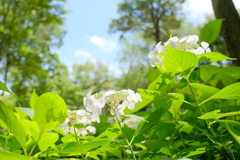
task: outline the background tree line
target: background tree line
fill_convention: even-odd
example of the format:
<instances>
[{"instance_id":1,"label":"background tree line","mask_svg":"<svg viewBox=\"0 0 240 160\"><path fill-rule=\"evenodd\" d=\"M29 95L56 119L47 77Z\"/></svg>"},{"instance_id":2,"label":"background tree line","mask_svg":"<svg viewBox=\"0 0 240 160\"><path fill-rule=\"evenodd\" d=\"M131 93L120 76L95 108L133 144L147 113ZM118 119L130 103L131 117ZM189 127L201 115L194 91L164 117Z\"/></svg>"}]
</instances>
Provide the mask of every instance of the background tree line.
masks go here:
<instances>
[{"instance_id":1,"label":"background tree line","mask_svg":"<svg viewBox=\"0 0 240 160\"><path fill-rule=\"evenodd\" d=\"M82 99L90 88L94 91L113 89L120 89L129 88L135 90L139 87L144 88L150 83L144 76L144 73L151 69L147 57L148 52L160 41L165 42L171 33L180 37L190 33L197 34L199 26L184 21L183 6L186 0L150 0L146 1L128 0L123 0L118 5L118 9L119 17L112 20L109 26L109 32L113 33L118 32L122 32L121 40L120 61L123 66L123 73L121 77L117 78L113 76L107 65L99 61L95 64L89 61L84 64L75 64L72 68L71 74L67 67L60 62L57 53L52 53L50 48L54 46L59 47L63 44L63 38L66 32L62 27L64 20L63 15L68 13L64 7L66 0L9 0L1 0L0 15L0 65L1 78L5 84L9 85L15 95L16 99L14 100L8 96L2 97L11 99L14 104L17 101L25 107L29 105L25 99L29 98L34 87L39 95L48 91L54 91L64 98L70 108L80 108L82 105ZM239 41L240 33L240 21L239 14L234 6L232 0L212 0L213 8L217 18L225 18L222 30L222 34L216 42L212 46L233 57L238 58L234 65L240 65Z\"/></svg>"}]
</instances>

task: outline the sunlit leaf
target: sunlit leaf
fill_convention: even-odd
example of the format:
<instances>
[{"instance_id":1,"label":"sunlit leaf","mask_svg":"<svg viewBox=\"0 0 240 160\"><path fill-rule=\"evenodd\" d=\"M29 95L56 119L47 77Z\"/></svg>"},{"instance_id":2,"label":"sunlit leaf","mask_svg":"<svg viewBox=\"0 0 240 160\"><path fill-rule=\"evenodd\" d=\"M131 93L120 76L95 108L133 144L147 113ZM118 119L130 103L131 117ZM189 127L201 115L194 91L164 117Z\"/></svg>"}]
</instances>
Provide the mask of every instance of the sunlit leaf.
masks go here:
<instances>
[{"instance_id":1,"label":"sunlit leaf","mask_svg":"<svg viewBox=\"0 0 240 160\"><path fill-rule=\"evenodd\" d=\"M198 55L199 61L211 62L215 62L225 60L236 60L236 58L231 58L224 55L220 53L212 52L208 52L206 53L205 53Z\"/></svg>"},{"instance_id":2,"label":"sunlit leaf","mask_svg":"<svg viewBox=\"0 0 240 160\"><path fill-rule=\"evenodd\" d=\"M30 102L31 109L32 108L34 108L36 102L39 97L35 91L35 89L34 89L31 95Z\"/></svg>"},{"instance_id":3,"label":"sunlit leaf","mask_svg":"<svg viewBox=\"0 0 240 160\"><path fill-rule=\"evenodd\" d=\"M20 144L23 148L25 147L26 143L26 133L24 129L24 128L15 115L13 111L2 102L0 100L0 118L6 125L10 131Z\"/></svg>"},{"instance_id":4,"label":"sunlit leaf","mask_svg":"<svg viewBox=\"0 0 240 160\"><path fill-rule=\"evenodd\" d=\"M11 93L11 91L7 88L5 84L0 81L0 90L7 91L5 92Z\"/></svg>"},{"instance_id":5,"label":"sunlit leaf","mask_svg":"<svg viewBox=\"0 0 240 160\"><path fill-rule=\"evenodd\" d=\"M220 120L217 122L220 122L220 124L227 128L230 133L240 145L240 122L228 120Z\"/></svg>"},{"instance_id":6,"label":"sunlit leaf","mask_svg":"<svg viewBox=\"0 0 240 160\"><path fill-rule=\"evenodd\" d=\"M219 110L216 110L206 113L199 117L197 118L204 119L218 119L224 117L236 115L240 114L240 110L239 112L234 112L222 113L218 113L222 110L217 109Z\"/></svg>"},{"instance_id":7,"label":"sunlit leaf","mask_svg":"<svg viewBox=\"0 0 240 160\"><path fill-rule=\"evenodd\" d=\"M17 154L12 152L8 152L0 150L0 156L2 160L34 160L30 158L22 155Z\"/></svg>"},{"instance_id":8,"label":"sunlit leaf","mask_svg":"<svg viewBox=\"0 0 240 160\"><path fill-rule=\"evenodd\" d=\"M64 122L66 117L67 110L66 105L63 99L55 93L50 93L50 92L42 95L38 98L35 104L34 111L34 118L37 122L39 127L42 132L46 132L50 130L54 129Z\"/></svg>"},{"instance_id":9,"label":"sunlit leaf","mask_svg":"<svg viewBox=\"0 0 240 160\"><path fill-rule=\"evenodd\" d=\"M218 20L211 21L208 23L201 29L199 39L200 37L200 42L204 41L205 42L209 43L210 44L214 42L217 38L220 32L221 27L222 23L222 21L225 19L216 19Z\"/></svg>"},{"instance_id":10,"label":"sunlit leaf","mask_svg":"<svg viewBox=\"0 0 240 160\"><path fill-rule=\"evenodd\" d=\"M193 53L181 50L174 49L169 45L167 49L168 49L168 51L163 60L162 64L166 71L166 72L170 72L175 73L179 76L186 78L188 78L193 69L195 68L198 62L198 60L197 56Z\"/></svg>"},{"instance_id":11,"label":"sunlit leaf","mask_svg":"<svg viewBox=\"0 0 240 160\"><path fill-rule=\"evenodd\" d=\"M214 65L204 65L200 67L200 77L205 83L209 82L212 76L219 70L220 70L220 68Z\"/></svg>"},{"instance_id":12,"label":"sunlit leaf","mask_svg":"<svg viewBox=\"0 0 240 160\"><path fill-rule=\"evenodd\" d=\"M145 77L149 80L152 81L156 80L159 76L161 74L159 70L158 69L154 69L150 71L149 71Z\"/></svg>"},{"instance_id":13,"label":"sunlit leaf","mask_svg":"<svg viewBox=\"0 0 240 160\"><path fill-rule=\"evenodd\" d=\"M239 83L235 83L228 86L224 88L209 98L210 99L240 99L240 81Z\"/></svg>"},{"instance_id":14,"label":"sunlit leaf","mask_svg":"<svg viewBox=\"0 0 240 160\"><path fill-rule=\"evenodd\" d=\"M53 133L48 133L44 134L44 135L40 140L38 143L38 145L40 149L42 152L46 150L57 141L59 136L58 135L57 133L51 132Z\"/></svg>"}]
</instances>

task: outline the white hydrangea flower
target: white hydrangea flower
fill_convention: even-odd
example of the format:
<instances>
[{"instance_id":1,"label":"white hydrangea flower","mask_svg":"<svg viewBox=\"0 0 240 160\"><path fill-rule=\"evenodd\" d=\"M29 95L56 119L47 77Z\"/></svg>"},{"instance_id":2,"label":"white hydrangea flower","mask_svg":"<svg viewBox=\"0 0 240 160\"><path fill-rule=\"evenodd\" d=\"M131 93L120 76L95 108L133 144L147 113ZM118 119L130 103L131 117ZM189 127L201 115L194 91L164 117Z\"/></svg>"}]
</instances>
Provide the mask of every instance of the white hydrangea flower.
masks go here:
<instances>
[{"instance_id":1,"label":"white hydrangea flower","mask_svg":"<svg viewBox=\"0 0 240 160\"><path fill-rule=\"evenodd\" d=\"M211 48L210 50L209 45L207 42L201 42L201 47L196 48L198 49L194 49L191 51L197 55L208 52L211 52Z\"/></svg>"},{"instance_id":2,"label":"white hydrangea flower","mask_svg":"<svg viewBox=\"0 0 240 160\"><path fill-rule=\"evenodd\" d=\"M87 128L81 128L78 132L79 136L85 137L88 133L86 129Z\"/></svg>"},{"instance_id":3,"label":"white hydrangea flower","mask_svg":"<svg viewBox=\"0 0 240 160\"><path fill-rule=\"evenodd\" d=\"M199 39L200 38L196 35L188 35L190 36L185 36L180 39L178 37L174 37L170 38L167 42L163 43L163 46L160 41L157 45L156 45L154 50L149 52L148 58L149 56L151 66L154 67L158 64L161 66L162 66L162 62L166 53L167 53L167 45L170 44L172 48L180 50L182 50L194 53L197 55L207 52L211 52L210 48L208 48L209 46L209 44L205 42L201 42L201 48L197 43Z\"/></svg>"},{"instance_id":4,"label":"white hydrangea flower","mask_svg":"<svg viewBox=\"0 0 240 160\"><path fill-rule=\"evenodd\" d=\"M67 119L58 127L62 130L63 130L64 133L67 134L69 133L69 125L68 127L69 120Z\"/></svg>"},{"instance_id":5,"label":"white hydrangea flower","mask_svg":"<svg viewBox=\"0 0 240 160\"><path fill-rule=\"evenodd\" d=\"M91 133L94 134L96 134L96 128L93 126L87 126L86 129L87 130Z\"/></svg>"},{"instance_id":6,"label":"white hydrangea flower","mask_svg":"<svg viewBox=\"0 0 240 160\"><path fill-rule=\"evenodd\" d=\"M91 124L92 120L91 122L91 115L87 112L84 110L77 110L76 113L78 115L77 118L77 122L75 123L79 124L83 124L88 125L86 124Z\"/></svg>"},{"instance_id":7,"label":"white hydrangea flower","mask_svg":"<svg viewBox=\"0 0 240 160\"><path fill-rule=\"evenodd\" d=\"M136 130L138 126L138 124L139 124L141 120L140 119L129 117L131 118L126 118L124 121L124 122L128 127L133 129Z\"/></svg>"},{"instance_id":8,"label":"white hydrangea flower","mask_svg":"<svg viewBox=\"0 0 240 160\"><path fill-rule=\"evenodd\" d=\"M106 99L103 95L100 99L96 99L94 95L91 95L92 91L91 90L87 93L87 97L84 97L83 101L84 103L84 107L85 107L87 111L91 112L95 115L100 115L102 113L102 109L105 105Z\"/></svg>"}]
</instances>

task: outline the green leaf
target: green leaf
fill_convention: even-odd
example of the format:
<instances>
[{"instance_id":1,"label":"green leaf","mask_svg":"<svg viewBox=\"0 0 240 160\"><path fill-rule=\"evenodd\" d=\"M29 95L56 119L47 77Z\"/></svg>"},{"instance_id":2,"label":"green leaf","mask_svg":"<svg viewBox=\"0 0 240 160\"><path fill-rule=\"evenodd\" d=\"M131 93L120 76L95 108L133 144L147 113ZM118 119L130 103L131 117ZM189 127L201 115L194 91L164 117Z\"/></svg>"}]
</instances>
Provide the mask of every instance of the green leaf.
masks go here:
<instances>
[{"instance_id":1,"label":"green leaf","mask_svg":"<svg viewBox=\"0 0 240 160\"><path fill-rule=\"evenodd\" d=\"M170 136L174 133L176 125L173 122L169 121L161 121L156 125L155 132L157 136L158 136L160 140L165 140L166 137Z\"/></svg>"},{"instance_id":2,"label":"green leaf","mask_svg":"<svg viewBox=\"0 0 240 160\"><path fill-rule=\"evenodd\" d=\"M34 110L35 110L34 118L37 122L40 129L43 133L56 128L65 121L67 110L66 105L63 99L55 93L53 93L49 92L42 95L38 98L35 104Z\"/></svg>"},{"instance_id":3,"label":"green leaf","mask_svg":"<svg viewBox=\"0 0 240 160\"><path fill-rule=\"evenodd\" d=\"M220 122L220 124L227 128L230 133L240 145L240 122L228 120L220 120L217 122Z\"/></svg>"},{"instance_id":4,"label":"green leaf","mask_svg":"<svg viewBox=\"0 0 240 160\"><path fill-rule=\"evenodd\" d=\"M197 146L191 146L187 148L183 150L182 150L174 155L173 157L196 157L198 155L205 153L207 149L207 147Z\"/></svg>"},{"instance_id":5,"label":"green leaf","mask_svg":"<svg viewBox=\"0 0 240 160\"><path fill-rule=\"evenodd\" d=\"M172 114L174 118L175 116L176 120L178 116L178 112L182 104L184 99L184 95L183 94L179 94L177 93L172 95L174 95L174 97L179 98L177 100L173 100L172 103L171 108L169 110Z\"/></svg>"},{"instance_id":6,"label":"green leaf","mask_svg":"<svg viewBox=\"0 0 240 160\"><path fill-rule=\"evenodd\" d=\"M140 93L142 100L143 101L138 102L138 103L135 109L133 110L132 110L127 107L125 108L124 113L126 114L130 114L138 111L147 105L152 102L153 98L152 100L152 97L146 96L145 91L142 89L138 89L139 94Z\"/></svg>"},{"instance_id":7,"label":"green leaf","mask_svg":"<svg viewBox=\"0 0 240 160\"><path fill-rule=\"evenodd\" d=\"M195 95L198 102L199 103L203 102L204 101L220 90L214 87L209 86L197 83L193 83L189 85L193 86L192 87L194 94ZM189 86L186 87L179 91L183 93L186 93L192 95L191 91L189 87Z\"/></svg>"},{"instance_id":8,"label":"green leaf","mask_svg":"<svg viewBox=\"0 0 240 160\"><path fill-rule=\"evenodd\" d=\"M217 109L219 110L216 110L206 113L199 117L197 118L204 119L218 119L224 117L236 115L240 114L240 110L239 112L235 112L223 113L218 113L222 110Z\"/></svg>"},{"instance_id":9,"label":"green leaf","mask_svg":"<svg viewBox=\"0 0 240 160\"><path fill-rule=\"evenodd\" d=\"M30 158L25 156L10 152L8 152L0 150L0 156L2 160L34 160Z\"/></svg>"},{"instance_id":10,"label":"green leaf","mask_svg":"<svg viewBox=\"0 0 240 160\"><path fill-rule=\"evenodd\" d=\"M30 102L31 109L32 108L34 108L36 102L39 97L35 91L35 89L34 89L31 95Z\"/></svg>"},{"instance_id":11,"label":"green leaf","mask_svg":"<svg viewBox=\"0 0 240 160\"><path fill-rule=\"evenodd\" d=\"M112 141L118 137L118 136L122 134L121 130L118 123L116 122L112 124L104 131L104 132L97 137L95 138L98 139L99 139L106 136Z\"/></svg>"},{"instance_id":12,"label":"green leaf","mask_svg":"<svg viewBox=\"0 0 240 160\"><path fill-rule=\"evenodd\" d=\"M179 132L184 132L188 133L192 132L192 131L194 127L188 124L190 123L183 121L178 121L178 122L180 126Z\"/></svg>"},{"instance_id":13,"label":"green leaf","mask_svg":"<svg viewBox=\"0 0 240 160\"><path fill-rule=\"evenodd\" d=\"M146 120L147 121L144 121L140 122L140 123L135 133L137 133L137 134L144 131L148 130L158 123L165 112L166 111L162 108L161 108L159 109L158 109L151 113Z\"/></svg>"},{"instance_id":14,"label":"green leaf","mask_svg":"<svg viewBox=\"0 0 240 160\"><path fill-rule=\"evenodd\" d=\"M199 61L211 62L215 62L225 60L236 60L236 58L231 58L224 55L220 53L212 52L206 52L208 53L204 53L197 56L199 59Z\"/></svg>"},{"instance_id":15,"label":"green leaf","mask_svg":"<svg viewBox=\"0 0 240 160\"><path fill-rule=\"evenodd\" d=\"M9 91L9 90L6 86L5 84L0 81L0 90L7 91L5 92L11 93L11 91Z\"/></svg>"},{"instance_id":16,"label":"green leaf","mask_svg":"<svg viewBox=\"0 0 240 160\"><path fill-rule=\"evenodd\" d=\"M122 159L122 153L120 149L114 148L107 148L105 149L108 153L109 152L115 156L121 159Z\"/></svg>"},{"instance_id":17,"label":"green leaf","mask_svg":"<svg viewBox=\"0 0 240 160\"><path fill-rule=\"evenodd\" d=\"M109 145L111 141L107 140L98 140L100 141L95 141L86 143L76 146L71 147L64 149L61 151L57 151L57 153L63 153L72 154L70 155L75 154L84 153L91 152L96 150L101 149L108 146Z\"/></svg>"},{"instance_id":18,"label":"green leaf","mask_svg":"<svg viewBox=\"0 0 240 160\"><path fill-rule=\"evenodd\" d=\"M166 72L170 72L178 74L177 75L187 79L192 71L196 66L198 62L198 60L197 56L193 53L185 51L174 49L169 45L168 44L167 53L164 58L162 64L166 71Z\"/></svg>"},{"instance_id":19,"label":"green leaf","mask_svg":"<svg viewBox=\"0 0 240 160\"><path fill-rule=\"evenodd\" d=\"M208 23L201 29L199 37L200 38L200 42L204 41L205 42L209 43L210 44L214 42L217 38L220 32L221 27L222 23L222 21L225 19L216 19L218 20L211 21Z\"/></svg>"},{"instance_id":20,"label":"green leaf","mask_svg":"<svg viewBox=\"0 0 240 160\"><path fill-rule=\"evenodd\" d=\"M59 134L55 133L51 132L53 133L47 133L42 137L38 143L38 145L40 149L42 152L46 150L57 141L59 136L57 135Z\"/></svg>"},{"instance_id":21,"label":"green leaf","mask_svg":"<svg viewBox=\"0 0 240 160\"><path fill-rule=\"evenodd\" d=\"M17 107L17 108L26 114L32 119L34 115L34 110L31 108Z\"/></svg>"},{"instance_id":22,"label":"green leaf","mask_svg":"<svg viewBox=\"0 0 240 160\"><path fill-rule=\"evenodd\" d=\"M23 148L25 147L26 143L26 133L24 129L24 128L15 115L13 111L2 102L0 100L0 118L6 125L10 131L20 144Z\"/></svg>"},{"instance_id":23,"label":"green leaf","mask_svg":"<svg viewBox=\"0 0 240 160\"><path fill-rule=\"evenodd\" d=\"M154 69L150 71L149 71L145 77L149 80L152 81L156 80L159 76L161 74L159 70L158 69Z\"/></svg>"},{"instance_id":24,"label":"green leaf","mask_svg":"<svg viewBox=\"0 0 240 160\"><path fill-rule=\"evenodd\" d=\"M168 145L165 141L159 140L146 140L144 144L147 148L147 150L155 152L157 152L163 147L168 147Z\"/></svg>"},{"instance_id":25,"label":"green leaf","mask_svg":"<svg viewBox=\"0 0 240 160\"><path fill-rule=\"evenodd\" d=\"M209 98L210 99L240 99L240 81L239 83L235 83L228 86L224 88Z\"/></svg>"},{"instance_id":26,"label":"green leaf","mask_svg":"<svg viewBox=\"0 0 240 160\"><path fill-rule=\"evenodd\" d=\"M201 80L202 80L206 83L208 83L213 75L219 70L220 70L220 68L214 65L204 65L200 67L200 76Z\"/></svg>"}]
</instances>

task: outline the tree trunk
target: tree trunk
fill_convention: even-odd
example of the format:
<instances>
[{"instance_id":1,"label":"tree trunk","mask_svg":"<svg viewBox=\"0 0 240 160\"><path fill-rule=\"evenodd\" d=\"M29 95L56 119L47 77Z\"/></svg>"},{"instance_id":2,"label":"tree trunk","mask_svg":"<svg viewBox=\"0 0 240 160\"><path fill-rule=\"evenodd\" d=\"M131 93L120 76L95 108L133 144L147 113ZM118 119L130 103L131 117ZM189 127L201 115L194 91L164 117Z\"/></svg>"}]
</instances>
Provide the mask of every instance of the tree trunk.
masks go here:
<instances>
[{"instance_id":1,"label":"tree trunk","mask_svg":"<svg viewBox=\"0 0 240 160\"><path fill-rule=\"evenodd\" d=\"M237 58L237 60L233 61L233 64L239 66L240 66L240 17L236 9L232 0L212 0L212 4L214 12L216 19L221 19L221 18L225 19L223 22L221 30L221 32L225 40L226 47L229 53L231 58Z\"/></svg>"}]
</instances>

